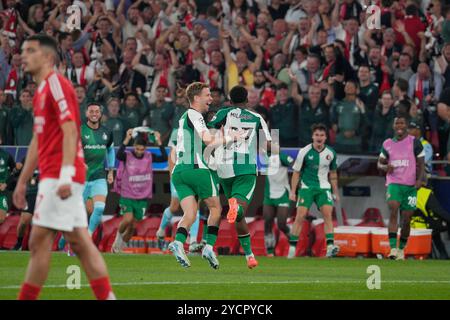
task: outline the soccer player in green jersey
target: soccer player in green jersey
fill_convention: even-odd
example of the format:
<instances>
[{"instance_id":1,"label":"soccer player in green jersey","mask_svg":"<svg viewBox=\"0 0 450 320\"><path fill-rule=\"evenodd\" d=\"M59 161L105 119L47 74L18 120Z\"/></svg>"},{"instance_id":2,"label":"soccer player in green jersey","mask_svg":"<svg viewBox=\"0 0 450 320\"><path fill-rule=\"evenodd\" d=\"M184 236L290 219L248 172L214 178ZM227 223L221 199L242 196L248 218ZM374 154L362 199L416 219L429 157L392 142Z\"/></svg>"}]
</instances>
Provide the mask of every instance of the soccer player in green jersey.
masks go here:
<instances>
[{"instance_id":1,"label":"soccer player in green jersey","mask_svg":"<svg viewBox=\"0 0 450 320\"><path fill-rule=\"evenodd\" d=\"M245 133L245 138L232 143L226 147L220 147L215 152L215 158L217 162L217 172L220 179L220 183L228 200L229 208L227 218L229 223L235 223L240 243L244 250L246 257L248 267L251 268L257 267L258 263L254 256L251 248L250 235L248 227L245 220L245 214L253 196L256 184L257 172L257 142L259 130L261 129L269 146L270 146L271 137L266 123L260 115L251 111L246 108L248 92L243 86L235 86L230 91L229 95L232 103L232 107L219 110L213 119L209 122L208 126L212 128L224 130L224 132L234 131L238 132L240 131Z\"/></svg>"},{"instance_id":2,"label":"soccer player in green jersey","mask_svg":"<svg viewBox=\"0 0 450 320\"><path fill-rule=\"evenodd\" d=\"M301 180L301 186L298 192L297 210L296 217L291 231L288 258L294 258L297 244L302 227L303 222L312 204L314 203L324 216L324 225L326 236L327 250L326 257L335 257L339 251L339 247L334 244L333 224L332 220L333 202L333 195L336 201L340 201L338 188L337 173L336 152L331 148L325 144L327 136L327 127L322 124L316 124L312 126L312 143L299 150L298 154L293 167L294 171L291 182L290 198L293 202L297 200L297 196L296 192L299 181Z\"/></svg>"},{"instance_id":3,"label":"soccer player in green jersey","mask_svg":"<svg viewBox=\"0 0 450 320\"><path fill-rule=\"evenodd\" d=\"M288 173L288 168L294 163L294 159L285 153L280 152L276 154L271 154L268 158L268 166L265 186L263 208L263 214L265 222L265 242L268 255L273 257L275 248L279 238L279 232L275 236L272 229L275 218L277 218L277 226L280 232L282 232L289 238L289 228L286 223L289 215L290 204L289 193L290 189Z\"/></svg>"},{"instance_id":4,"label":"soccer player in green jersey","mask_svg":"<svg viewBox=\"0 0 450 320\"><path fill-rule=\"evenodd\" d=\"M113 169L115 165L115 156L113 140L113 136L109 129L100 124L103 110L101 105L93 104L87 106L86 112L87 122L81 126L81 138L84 151L85 162L87 166L87 181L83 195L85 201L92 198L93 204L93 211L91 215L88 228L91 236L97 227L101 222L102 217L105 206L106 197L108 192L107 182L110 184L113 183ZM107 163L108 173L106 182L105 165L105 158Z\"/></svg>"},{"instance_id":5,"label":"soccer player in green jersey","mask_svg":"<svg viewBox=\"0 0 450 320\"><path fill-rule=\"evenodd\" d=\"M179 120L178 136L176 149L177 159L172 175L172 181L177 191L183 212L183 216L178 225L175 240L169 244L169 249L183 267L190 267L190 262L185 253L183 246L185 242L190 228L195 221L198 209L198 200L204 200L210 211L208 222L207 244L202 251L202 257L208 260L211 267L216 269L220 266L213 249L217 238L221 215L221 207L216 184L213 179L204 155L206 147L213 148L218 145L229 144L244 135L240 132L230 134L223 137L214 137L207 128L203 116L208 111L212 98L208 85L199 82L195 82L188 86L186 93L191 107Z\"/></svg>"},{"instance_id":6,"label":"soccer player in green jersey","mask_svg":"<svg viewBox=\"0 0 450 320\"><path fill-rule=\"evenodd\" d=\"M107 183L112 184L114 180L113 171L115 164L115 154L113 140L113 135L109 129L100 124L103 110L102 106L96 103L90 103L86 108L86 115L87 121L81 127L81 140L83 147L85 163L87 168L86 181L83 196L87 208L94 207L90 216L88 230L91 236L101 222L108 190ZM59 243L59 249L63 251L65 244L65 240L63 236ZM108 168L107 181L105 170L105 159Z\"/></svg>"}]
</instances>

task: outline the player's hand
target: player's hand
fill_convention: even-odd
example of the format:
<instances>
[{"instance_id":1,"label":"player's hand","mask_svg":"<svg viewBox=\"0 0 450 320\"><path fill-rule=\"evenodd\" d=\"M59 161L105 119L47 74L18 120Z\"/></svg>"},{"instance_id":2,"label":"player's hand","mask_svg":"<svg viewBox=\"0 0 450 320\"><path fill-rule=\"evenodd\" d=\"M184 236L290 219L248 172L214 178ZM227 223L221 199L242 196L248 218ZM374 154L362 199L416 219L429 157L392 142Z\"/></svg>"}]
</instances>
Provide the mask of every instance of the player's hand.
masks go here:
<instances>
[{"instance_id":1,"label":"player's hand","mask_svg":"<svg viewBox=\"0 0 450 320\"><path fill-rule=\"evenodd\" d=\"M22 183L17 183L16 187L13 194L13 203L17 209L24 209L27 205L25 196L26 192L26 184Z\"/></svg>"},{"instance_id":2,"label":"player's hand","mask_svg":"<svg viewBox=\"0 0 450 320\"><path fill-rule=\"evenodd\" d=\"M340 201L340 197L338 193L334 193L333 196L335 202L339 203Z\"/></svg>"},{"instance_id":3,"label":"player's hand","mask_svg":"<svg viewBox=\"0 0 450 320\"><path fill-rule=\"evenodd\" d=\"M394 169L395 169L394 166L393 166L389 164L387 166L387 171L386 169L387 174L389 174L393 173Z\"/></svg>"},{"instance_id":4,"label":"player's hand","mask_svg":"<svg viewBox=\"0 0 450 320\"><path fill-rule=\"evenodd\" d=\"M57 191L57 195L63 200L67 199L68 198L72 195L71 189L71 185L70 184L66 184L58 187Z\"/></svg>"},{"instance_id":5,"label":"player's hand","mask_svg":"<svg viewBox=\"0 0 450 320\"><path fill-rule=\"evenodd\" d=\"M156 144L159 146L163 145L162 144L161 139L161 134L157 131L154 132L155 140Z\"/></svg>"},{"instance_id":6,"label":"player's hand","mask_svg":"<svg viewBox=\"0 0 450 320\"><path fill-rule=\"evenodd\" d=\"M289 194L289 198L290 200L295 202L296 200L297 202L297 196L295 192L290 192Z\"/></svg>"},{"instance_id":7,"label":"player's hand","mask_svg":"<svg viewBox=\"0 0 450 320\"><path fill-rule=\"evenodd\" d=\"M128 129L126 135L126 136L123 143L125 144L123 145L127 145L130 141L132 137L133 129Z\"/></svg>"},{"instance_id":8,"label":"player's hand","mask_svg":"<svg viewBox=\"0 0 450 320\"><path fill-rule=\"evenodd\" d=\"M424 182L420 180L417 180L415 186L417 190L424 186Z\"/></svg>"},{"instance_id":9,"label":"player's hand","mask_svg":"<svg viewBox=\"0 0 450 320\"><path fill-rule=\"evenodd\" d=\"M0 183L0 191L5 191L6 190L7 184L5 183Z\"/></svg>"},{"instance_id":10,"label":"player's hand","mask_svg":"<svg viewBox=\"0 0 450 320\"><path fill-rule=\"evenodd\" d=\"M109 171L108 175L107 176L107 180L108 184L112 184L114 181L114 175L113 171Z\"/></svg>"},{"instance_id":11,"label":"player's hand","mask_svg":"<svg viewBox=\"0 0 450 320\"><path fill-rule=\"evenodd\" d=\"M19 171L23 168L23 164L21 162L17 162L16 165L16 167L15 167L17 171Z\"/></svg>"}]
</instances>

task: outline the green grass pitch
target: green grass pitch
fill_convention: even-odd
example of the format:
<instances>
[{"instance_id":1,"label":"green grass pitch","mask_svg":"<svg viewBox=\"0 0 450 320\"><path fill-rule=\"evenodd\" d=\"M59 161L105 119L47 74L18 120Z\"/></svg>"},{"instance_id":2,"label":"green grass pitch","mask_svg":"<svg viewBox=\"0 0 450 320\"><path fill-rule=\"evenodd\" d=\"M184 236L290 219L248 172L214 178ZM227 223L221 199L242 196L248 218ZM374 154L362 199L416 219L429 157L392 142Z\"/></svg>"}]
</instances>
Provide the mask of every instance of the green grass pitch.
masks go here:
<instances>
[{"instance_id":1,"label":"green grass pitch","mask_svg":"<svg viewBox=\"0 0 450 320\"><path fill-rule=\"evenodd\" d=\"M104 254L115 292L118 299L166 299L171 300L184 299L237 299L241 300L260 299L444 299L450 299L450 261L416 260L396 261L369 259L353 259L337 258L333 259L301 258L290 260L279 257L273 258L259 257L259 266L253 270L247 269L244 256L218 256L221 264L219 270L214 270L199 256L190 256L192 267L188 269L182 269L171 255L134 255L124 254L118 255ZM68 277L66 271L69 265L79 265L78 260L61 253L55 253L52 258L52 267L46 285L41 294L40 299L94 299L83 273L80 289L68 290L65 285ZM15 299L24 276L29 256L29 252L0 252L0 299ZM367 286L368 273L367 268L371 265L380 266L381 276L381 289L369 290Z\"/></svg>"}]
</instances>

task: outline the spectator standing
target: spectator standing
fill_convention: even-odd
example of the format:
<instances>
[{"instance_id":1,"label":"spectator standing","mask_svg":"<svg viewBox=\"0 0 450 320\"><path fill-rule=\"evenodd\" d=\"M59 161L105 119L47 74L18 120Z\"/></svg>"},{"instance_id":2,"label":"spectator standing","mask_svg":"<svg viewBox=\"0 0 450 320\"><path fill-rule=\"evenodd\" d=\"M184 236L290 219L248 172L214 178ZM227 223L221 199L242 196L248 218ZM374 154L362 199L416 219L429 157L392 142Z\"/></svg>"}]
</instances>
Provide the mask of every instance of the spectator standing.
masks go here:
<instances>
[{"instance_id":1,"label":"spectator standing","mask_svg":"<svg viewBox=\"0 0 450 320\"><path fill-rule=\"evenodd\" d=\"M31 93L27 90L22 90L19 100L20 100L20 104L15 107L11 110L11 124L13 128L15 140L14 138L15 145L22 146L26 146L30 143L33 133L33 107Z\"/></svg>"}]
</instances>

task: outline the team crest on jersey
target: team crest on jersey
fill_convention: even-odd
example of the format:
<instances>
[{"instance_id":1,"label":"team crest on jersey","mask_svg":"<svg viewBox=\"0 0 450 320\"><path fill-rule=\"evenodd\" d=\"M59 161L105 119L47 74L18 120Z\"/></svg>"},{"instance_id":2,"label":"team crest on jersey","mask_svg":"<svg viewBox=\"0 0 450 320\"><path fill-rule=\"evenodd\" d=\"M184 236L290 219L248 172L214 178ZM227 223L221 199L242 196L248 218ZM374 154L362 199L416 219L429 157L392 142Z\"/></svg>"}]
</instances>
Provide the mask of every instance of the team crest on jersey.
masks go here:
<instances>
[{"instance_id":1,"label":"team crest on jersey","mask_svg":"<svg viewBox=\"0 0 450 320\"><path fill-rule=\"evenodd\" d=\"M102 135L103 140L107 140L108 137L107 137L106 133L103 133L103 137Z\"/></svg>"},{"instance_id":2,"label":"team crest on jersey","mask_svg":"<svg viewBox=\"0 0 450 320\"><path fill-rule=\"evenodd\" d=\"M331 155L327 155L326 158L326 160L331 160Z\"/></svg>"}]
</instances>

